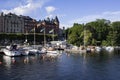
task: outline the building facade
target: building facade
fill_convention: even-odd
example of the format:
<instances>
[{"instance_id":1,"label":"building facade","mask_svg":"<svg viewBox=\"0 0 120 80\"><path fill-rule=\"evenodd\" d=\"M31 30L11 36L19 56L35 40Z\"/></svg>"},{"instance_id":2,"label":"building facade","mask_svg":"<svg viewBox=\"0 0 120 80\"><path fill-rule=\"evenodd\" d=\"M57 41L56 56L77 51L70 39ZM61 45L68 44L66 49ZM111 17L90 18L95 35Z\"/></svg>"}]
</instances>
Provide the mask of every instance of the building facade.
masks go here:
<instances>
[{"instance_id":1,"label":"building facade","mask_svg":"<svg viewBox=\"0 0 120 80\"><path fill-rule=\"evenodd\" d=\"M0 13L0 32L3 32L4 20L3 13Z\"/></svg>"},{"instance_id":2,"label":"building facade","mask_svg":"<svg viewBox=\"0 0 120 80\"><path fill-rule=\"evenodd\" d=\"M38 22L34 19L28 16L23 16L24 20L24 32L31 33L34 27L35 29L36 27Z\"/></svg>"},{"instance_id":3,"label":"building facade","mask_svg":"<svg viewBox=\"0 0 120 80\"><path fill-rule=\"evenodd\" d=\"M19 16L15 14L11 13L5 14L2 12L0 15L0 32L5 33L22 33L31 32L31 28L32 29L37 26L37 21L36 20L31 18L32 17L26 16L19 15Z\"/></svg>"},{"instance_id":4,"label":"building facade","mask_svg":"<svg viewBox=\"0 0 120 80\"><path fill-rule=\"evenodd\" d=\"M0 17L0 21L1 25L0 23L1 31L1 32L6 33L20 33L24 32L24 19L20 16L18 16L15 14L10 13L6 14L1 13Z\"/></svg>"},{"instance_id":5,"label":"building facade","mask_svg":"<svg viewBox=\"0 0 120 80\"><path fill-rule=\"evenodd\" d=\"M44 20L41 20L37 21L34 19L28 16L19 15L19 16L15 14L11 13L5 14L2 12L0 15L0 33L32 33L35 27L35 31L38 33L40 33L40 30L44 28L45 28L45 32L46 34L50 34L54 32L54 34L60 35L59 34L59 24L60 24L57 16L53 19L48 18ZM49 32L52 31L51 33ZM42 32L41 33L42 35Z\"/></svg>"},{"instance_id":6,"label":"building facade","mask_svg":"<svg viewBox=\"0 0 120 80\"><path fill-rule=\"evenodd\" d=\"M39 34L40 30L42 30L44 28L45 28L45 32L46 34L50 34L50 30L51 32L53 29L54 33L55 34L59 34L59 21L56 15L55 19L51 19L50 21L50 18L45 19L47 20L41 20L43 21L40 20L37 26L37 31Z\"/></svg>"}]
</instances>

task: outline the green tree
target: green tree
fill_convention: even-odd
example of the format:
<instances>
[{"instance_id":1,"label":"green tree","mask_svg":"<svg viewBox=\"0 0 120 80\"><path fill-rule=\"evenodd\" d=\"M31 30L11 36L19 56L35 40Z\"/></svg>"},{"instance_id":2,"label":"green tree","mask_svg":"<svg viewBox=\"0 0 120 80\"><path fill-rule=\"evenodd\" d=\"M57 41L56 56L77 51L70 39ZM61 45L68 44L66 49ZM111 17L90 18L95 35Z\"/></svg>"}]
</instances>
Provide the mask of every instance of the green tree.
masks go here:
<instances>
[{"instance_id":1,"label":"green tree","mask_svg":"<svg viewBox=\"0 0 120 80\"><path fill-rule=\"evenodd\" d=\"M120 30L120 21L115 21L117 22L113 22L111 27L112 27L113 34L114 40L113 40L115 43L115 45L120 45L120 39L119 41L120 37L120 32L119 34Z\"/></svg>"},{"instance_id":2,"label":"green tree","mask_svg":"<svg viewBox=\"0 0 120 80\"><path fill-rule=\"evenodd\" d=\"M78 45L84 45L84 43L87 45L99 45L103 46L101 45L106 46L115 46L120 45L120 32L119 34L120 30L120 21L112 22L112 24L109 20L103 19L98 19L95 21L89 22L84 25L82 24L74 23L74 24L70 29L69 27L66 31L67 35L67 38L68 42L74 45L80 46Z\"/></svg>"},{"instance_id":3,"label":"green tree","mask_svg":"<svg viewBox=\"0 0 120 80\"><path fill-rule=\"evenodd\" d=\"M81 46L79 45L82 44L82 40L80 35L81 35L82 30L83 32L83 26L80 24L74 23L73 27L69 29L68 34L68 42L77 46Z\"/></svg>"}]
</instances>

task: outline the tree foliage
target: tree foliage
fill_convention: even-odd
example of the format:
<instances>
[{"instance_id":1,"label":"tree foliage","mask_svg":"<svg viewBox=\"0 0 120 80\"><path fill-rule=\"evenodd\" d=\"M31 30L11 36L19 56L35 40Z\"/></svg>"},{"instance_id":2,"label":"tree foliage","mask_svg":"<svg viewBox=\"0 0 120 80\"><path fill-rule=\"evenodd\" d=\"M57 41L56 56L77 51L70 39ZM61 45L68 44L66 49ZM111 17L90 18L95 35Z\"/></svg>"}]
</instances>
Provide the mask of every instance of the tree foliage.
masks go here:
<instances>
[{"instance_id":1,"label":"tree foliage","mask_svg":"<svg viewBox=\"0 0 120 80\"><path fill-rule=\"evenodd\" d=\"M119 34L120 30L120 21L112 22L110 20L102 19L98 19L95 21L89 22L83 25L83 24L74 23L74 24L70 29L69 27L66 31L67 37L67 41L72 44L79 46L84 44L88 45L92 45L107 46L115 46L120 45L120 32Z\"/></svg>"}]
</instances>

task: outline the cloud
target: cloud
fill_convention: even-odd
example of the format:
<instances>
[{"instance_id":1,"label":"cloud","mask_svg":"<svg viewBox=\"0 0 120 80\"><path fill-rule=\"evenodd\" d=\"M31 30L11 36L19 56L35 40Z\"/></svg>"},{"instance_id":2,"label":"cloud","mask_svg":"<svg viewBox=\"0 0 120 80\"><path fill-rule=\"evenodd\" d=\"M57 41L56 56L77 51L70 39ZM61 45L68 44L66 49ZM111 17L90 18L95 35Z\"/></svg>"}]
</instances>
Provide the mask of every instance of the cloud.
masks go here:
<instances>
[{"instance_id":1,"label":"cloud","mask_svg":"<svg viewBox=\"0 0 120 80\"><path fill-rule=\"evenodd\" d=\"M67 24L61 23L60 26L60 28L64 28L63 27L67 28L72 27L73 24Z\"/></svg>"},{"instance_id":2,"label":"cloud","mask_svg":"<svg viewBox=\"0 0 120 80\"><path fill-rule=\"evenodd\" d=\"M52 18L55 16L52 14L47 15L45 18L49 18L47 17Z\"/></svg>"},{"instance_id":3,"label":"cloud","mask_svg":"<svg viewBox=\"0 0 120 80\"><path fill-rule=\"evenodd\" d=\"M45 7L46 10L48 14L49 14L55 11L56 9L56 8L52 6L47 6L49 7Z\"/></svg>"},{"instance_id":4,"label":"cloud","mask_svg":"<svg viewBox=\"0 0 120 80\"><path fill-rule=\"evenodd\" d=\"M119 21L120 19L119 15L120 17L120 11L116 11L112 12L110 11L106 11L108 12L104 12L100 14L90 15L84 16L80 18L73 20L69 21L69 24L73 23L71 24L76 23L85 23L89 22L94 21L97 19L105 19L109 20L113 22L114 21Z\"/></svg>"},{"instance_id":5,"label":"cloud","mask_svg":"<svg viewBox=\"0 0 120 80\"><path fill-rule=\"evenodd\" d=\"M47 0L26 0L26 4L23 5L21 4L9 10L5 9L2 10L2 12L6 13L6 14L10 12L14 13L18 15L26 15L32 13L33 13L33 11L37 10L37 9L42 7Z\"/></svg>"}]
</instances>

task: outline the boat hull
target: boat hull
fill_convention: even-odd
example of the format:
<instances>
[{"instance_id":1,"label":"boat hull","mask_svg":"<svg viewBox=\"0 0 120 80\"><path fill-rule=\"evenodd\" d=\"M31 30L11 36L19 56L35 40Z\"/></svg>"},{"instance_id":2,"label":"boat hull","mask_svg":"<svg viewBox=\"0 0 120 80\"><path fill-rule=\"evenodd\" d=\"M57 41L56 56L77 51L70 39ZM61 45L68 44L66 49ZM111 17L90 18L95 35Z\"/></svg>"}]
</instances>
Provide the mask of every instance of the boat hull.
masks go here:
<instances>
[{"instance_id":1,"label":"boat hull","mask_svg":"<svg viewBox=\"0 0 120 80\"><path fill-rule=\"evenodd\" d=\"M21 56L21 53L19 51L15 50L13 50L3 49L4 54L8 56L12 56L10 57L15 56Z\"/></svg>"}]
</instances>

